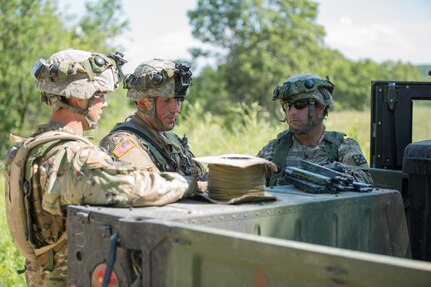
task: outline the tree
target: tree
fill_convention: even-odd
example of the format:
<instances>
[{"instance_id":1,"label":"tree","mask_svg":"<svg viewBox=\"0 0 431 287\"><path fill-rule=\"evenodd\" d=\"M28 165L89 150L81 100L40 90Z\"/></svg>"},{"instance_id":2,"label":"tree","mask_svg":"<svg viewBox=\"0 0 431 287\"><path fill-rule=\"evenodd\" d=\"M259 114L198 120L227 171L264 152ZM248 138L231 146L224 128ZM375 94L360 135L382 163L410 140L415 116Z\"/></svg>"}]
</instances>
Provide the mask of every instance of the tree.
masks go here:
<instances>
[{"instance_id":1,"label":"tree","mask_svg":"<svg viewBox=\"0 0 431 287\"><path fill-rule=\"evenodd\" d=\"M226 87L232 101L247 103L255 101L262 105L269 106L273 89L292 74L306 71L315 72L319 71L320 64L315 60L322 49L324 33L323 28L315 23L317 12L317 4L311 1L303 0L290 0L286 1L274 0L227 0L223 1L211 0L199 0L197 8L189 13L190 21L193 35L203 42L214 45L226 51L221 73L225 76Z\"/></svg>"},{"instance_id":2,"label":"tree","mask_svg":"<svg viewBox=\"0 0 431 287\"><path fill-rule=\"evenodd\" d=\"M117 47L113 44L113 40L127 29L129 24L122 11L121 0L106 0L102 1L86 2L86 12L85 14L74 29L73 37L78 46L88 47L90 43L93 50L105 52L110 52L114 49L121 49L121 47Z\"/></svg>"},{"instance_id":3,"label":"tree","mask_svg":"<svg viewBox=\"0 0 431 287\"><path fill-rule=\"evenodd\" d=\"M87 5L88 10L80 22L68 27L64 21L69 18L58 12L57 2L52 0L0 0L0 9L0 71L0 112L4 118L0 122L0 152L4 155L9 144L8 137L10 132L19 133L28 133L33 129L34 125L47 118L49 111L40 101L40 97L35 87L35 81L30 74L31 69L38 58L45 58L58 50L71 47L90 50L102 49L106 50L111 46L108 40L116 36L123 31L127 25L127 21L117 21L120 17L119 0L108 0L98 1L93 5ZM95 39L89 35L97 35ZM117 20L111 23L111 19ZM75 32L81 30L80 34Z\"/></svg>"},{"instance_id":4,"label":"tree","mask_svg":"<svg viewBox=\"0 0 431 287\"><path fill-rule=\"evenodd\" d=\"M355 62L348 59L339 52L324 46L324 28L316 23L318 4L310 0L199 0L196 8L188 13L193 35L205 44L209 44L223 52L216 55L218 64L211 76L206 69L198 78L210 76L218 81L218 87L224 87L231 105L239 102L243 107L254 101L272 111L278 107L271 102L272 91L286 79L295 74L307 73L330 77L335 85L334 99L336 108L364 109L370 102L370 81L375 80L421 80L420 74L414 66L397 62L387 62L379 64L367 59ZM219 103L218 94L206 93L212 89L196 88L202 92L199 96L205 98L207 103ZM194 57L212 55L207 51L193 49ZM196 85L203 84L210 85L210 79L198 79ZM210 104L207 108L218 113L220 105Z\"/></svg>"}]
</instances>

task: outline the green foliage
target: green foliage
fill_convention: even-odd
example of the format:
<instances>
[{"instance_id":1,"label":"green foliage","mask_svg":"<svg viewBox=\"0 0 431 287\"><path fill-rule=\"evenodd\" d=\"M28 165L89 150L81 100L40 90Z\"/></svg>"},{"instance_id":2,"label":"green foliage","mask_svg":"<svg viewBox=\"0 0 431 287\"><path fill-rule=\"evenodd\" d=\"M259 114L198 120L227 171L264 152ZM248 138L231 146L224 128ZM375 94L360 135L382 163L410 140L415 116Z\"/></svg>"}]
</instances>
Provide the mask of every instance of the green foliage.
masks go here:
<instances>
[{"instance_id":1,"label":"green foliage","mask_svg":"<svg viewBox=\"0 0 431 287\"><path fill-rule=\"evenodd\" d=\"M205 99L203 104L208 110L217 114L229 114L226 108L231 103L249 104L255 101L270 111L275 111L278 107L271 102L272 91L286 79L295 74L307 73L330 77L335 85L334 98L336 102L334 109L352 109L361 110L369 106L370 98L370 84L372 80L394 80L415 81L423 79L418 69L410 64L390 61L379 64L367 59L356 62L347 59L337 51L324 46L324 29L316 23L318 4L310 0L288 0L284 1L274 0L199 0L196 9L188 13L192 27L192 33L198 39L222 52L215 55L218 65L211 71L207 69L195 80L200 84L208 85L209 89L199 88L199 97ZM193 57L211 56L211 52L192 48Z\"/></svg>"},{"instance_id":2,"label":"green foliage","mask_svg":"<svg viewBox=\"0 0 431 287\"><path fill-rule=\"evenodd\" d=\"M271 106L271 95L274 87L283 81L287 75L285 71L318 71L320 65L311 56L319 53L322 47L324 33L322 27L316 24L317 4L311 1L295 0L286 1L268 0L243 1L235 0L224 1L200 0L196 9L189 12L193 35L205 43L211 44L226 51L226 55L221 59L218 69L227 92L231 101L246 104L257 102L263 106Z\"/></svg>"},{"instance_id":3,"label":"green foliage","mask_svg":"<svg viewBox=\"0 0 431 287\"><path fill-rule=\"evenodd\" d=\"M86 12L78 24L73 30L74 31L73 35L75 40L79 46L88 47L90 45L94 50L102 52L109 52L115 49L119 49L119 47L115 47L112 43L118 35L120 35L127 29L129 24L123 14L121 0L106 0L102 1L95 1L86 3Z\"/></svg>"},{"instance_id":4,"label":"green foliage","mask_svg":"<svg viewBox=\"0 0 431 287\"><path fill-rule=\"evenodd\" d=\"M55 16L55 5L50 1L0 1L0 36L1 46L0 60L1 64L0 69L0 112L3 118L0 124L0 150L4 155L4 144L7 140L8 133L12 130L17 131L26 130L26 124L34 122L39 115L41 105L38 101L37 93L34 87L34 82L31 78L30 72L34 63L37 59L53 49L53 39L64 40L62 24L59 18Z\"/></svg>"},{"instance_id":5,"label":"green foliage","mask_svg":"<svg viewBox=\"0 0 431 287\"><path fill-rule=\"evenodd\" d=\"M256 102L246 106L235 105L236 117L231 117L228 125L225 117L216 116L209 112L205 112L199 102L193 104L187 103L187 114L181 116L179 124L174 131L179 135L187 134L192 149L196 156L212 155L230 153L242 153L252 155L256 155L260 148L270 140L275 137L278 132L275 126L271 121L271 115L260 107Z\"/></svg>"},{"instance_id":6,"label":"green foliage","mask_svg":"<svg viewBox=\"0 0 431 287\"><path fill-rule=\"evenodd\" d=\"M417 65L416 67L425 78L427 80L431 79L428 77L431 76L430 71L431 73L431 65Z\"/></svg>"},{"instance_id":7,"label":"green foliage","mask_svg":"<svg viewBox=\"0 0 431 287\"><path fill-rule=\"evenodd\" d=\"M0 153L4 155L9 144L8 137L10 132L28 134L33 130L35 124L47 121L50 113L49 108L40 102L39 92L35 88L35 81L29 73L37 59L48 57L56 51L70 47L92 51L105 52L113 48L110 40L127 28L127 22L121 17L120 0L110 0L96 1L92 4L87 5L88 10L77 24L69 26L65 22L71 17L61 13L58 9L57 2L53 0L12 0L8 1L0 1L0 63L0 112L3 118L0 122Z\"/></svg>"},{"instance_id":8,"label":"green foliage","mask_svg":"<svg viewBox=\"0 0 431 287\"><path fill-rule=\"evenodd\" d=\"M7 225L5 210L4 208L5 202L4 203L5 196L4 185L5 187L4 178L1 174L0 179L0 205L3 208L0 208L0 230L3 230L0 234L0 262L3 262L0 265L0 286L26 286L25 281L25 276L17 274L17 270L21 270L24 269L24 263L25 261L23 257L20 257L18 252L13 245L12 241Z\"/></svg>"}]
</instances>

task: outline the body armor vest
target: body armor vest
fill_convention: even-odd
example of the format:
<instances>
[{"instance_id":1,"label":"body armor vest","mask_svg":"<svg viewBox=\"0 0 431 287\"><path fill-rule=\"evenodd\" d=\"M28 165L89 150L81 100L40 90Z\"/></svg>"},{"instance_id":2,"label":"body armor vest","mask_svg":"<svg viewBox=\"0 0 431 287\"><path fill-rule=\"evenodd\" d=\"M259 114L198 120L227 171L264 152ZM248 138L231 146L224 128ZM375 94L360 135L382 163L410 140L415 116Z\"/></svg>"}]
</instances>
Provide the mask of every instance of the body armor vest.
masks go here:
<instances>
[{"instance_id":1,"label":"body armor vest","mask_svg":"<svg viewBox=\"0 0 431 287\"><path fill-rule=\"evenodd\" d=\"M202 176L203 172L199 165L193 163L191 158L194 155L190 152L186 138L182 140L174 133L172 131L164 132L164 136L166 136L173 150L178 151L179 158L177 159L164 148L155 140L153 135L147 130L131 120L117 124L111 132L124 131L129 132L134 134L144 142L148 149L150 158L160 171L169 172L177 172L184 176L190 176L197 171L193 171L193 166L201 170L198 170L199 176Z\"/></svg>"},{"instance_id":2,"label":"body armor vest","mask_svg":"<svg viewBox=\"0 0 431 287\"><path fill-rule=\"evenodd\" d=\"M293 144L293 134L286 130L278 135L276 141L274 148L274 152L272 161L276 164L278 169L277 172L271 174L269 180L269 186L273 186L277 184L278 179L283 175L283 168L286 163L287 156L289 151ZM338 149L343 142L345 134L340 132L330 131L325 132L322 140L328 142L327 154L329 162L338 161Z\"/></svg>"}]
</instances>

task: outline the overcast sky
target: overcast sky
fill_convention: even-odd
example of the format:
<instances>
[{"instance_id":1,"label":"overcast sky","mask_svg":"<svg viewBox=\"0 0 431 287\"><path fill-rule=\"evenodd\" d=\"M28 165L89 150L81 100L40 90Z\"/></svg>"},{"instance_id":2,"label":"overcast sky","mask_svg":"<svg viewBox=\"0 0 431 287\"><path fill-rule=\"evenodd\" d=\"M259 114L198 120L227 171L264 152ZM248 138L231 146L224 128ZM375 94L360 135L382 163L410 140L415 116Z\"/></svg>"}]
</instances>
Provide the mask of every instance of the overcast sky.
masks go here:
<instances>
[{"instance_id":1,"label":"overcast sky","mask_svg":"<svg viewBox=\"0 0 431 287\"><path fill-rule=\"evenodd\" d=\"M378 62L386 60L400 60L414 64L431 64L431 0L316 0L320 4L317 22L323 26L326 32L325 43L330 47L338 50L347 57L354 60L369 58ZM130 30L125 33L120 40L121 44L126 47L125 54L129 62L125 68L126 72L132 70L142 61L153 58L175 59L180 58L190 58L187 49L200 43L192 38L187 12L197 6L197 0L123 0L123 8L130 22ZM61 0L61 7L68 7L68 13L76 14L83 10L85 0Z\"/></svg>"}]
</instances>

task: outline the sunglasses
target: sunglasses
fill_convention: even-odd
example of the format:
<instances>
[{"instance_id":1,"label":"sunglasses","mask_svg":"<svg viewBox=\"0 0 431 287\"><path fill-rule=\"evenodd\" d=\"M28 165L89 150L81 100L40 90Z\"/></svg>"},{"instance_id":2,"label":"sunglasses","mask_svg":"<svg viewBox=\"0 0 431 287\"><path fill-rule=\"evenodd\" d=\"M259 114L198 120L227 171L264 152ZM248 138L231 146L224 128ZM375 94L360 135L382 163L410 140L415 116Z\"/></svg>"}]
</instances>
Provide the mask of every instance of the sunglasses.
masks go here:
<instances>
[{"instance_id":1,"label":"sunglasses","mask_svg":"<svg viewBox=\"0 0 431 287\"><path fill-rule=\"evenodd\" d=\"M295 107L296 110L301 110L307 107L309 104L308 100L303 100L305 101L297 101L293 103L282 103L282 106L284 110L287 110L292 108L292 106Z\"/></svg>"}]
</instances>

